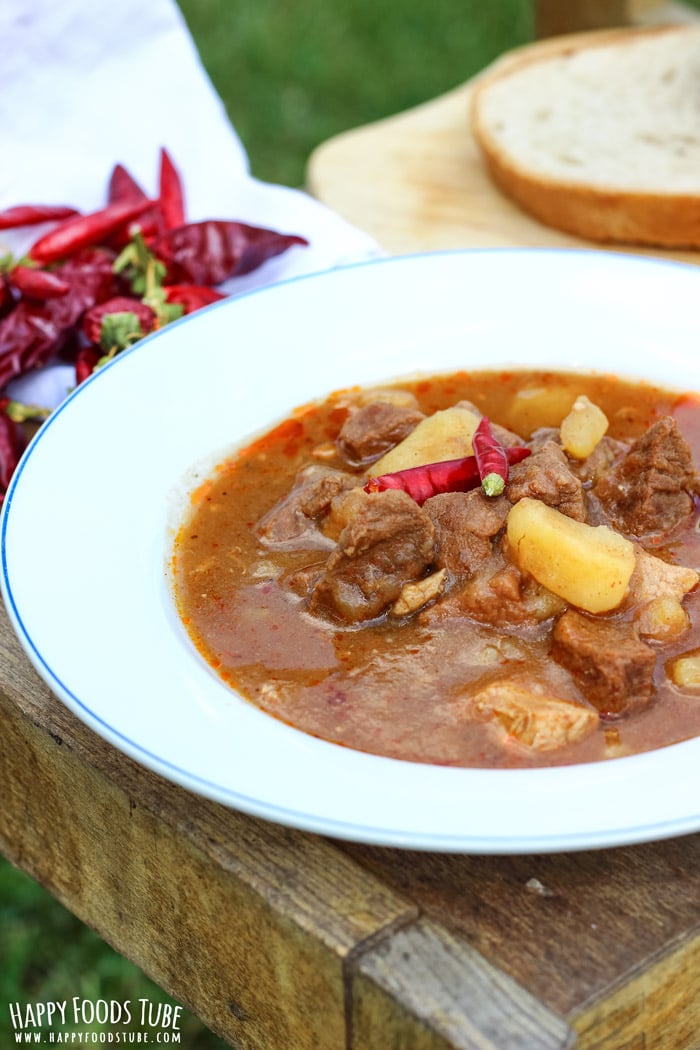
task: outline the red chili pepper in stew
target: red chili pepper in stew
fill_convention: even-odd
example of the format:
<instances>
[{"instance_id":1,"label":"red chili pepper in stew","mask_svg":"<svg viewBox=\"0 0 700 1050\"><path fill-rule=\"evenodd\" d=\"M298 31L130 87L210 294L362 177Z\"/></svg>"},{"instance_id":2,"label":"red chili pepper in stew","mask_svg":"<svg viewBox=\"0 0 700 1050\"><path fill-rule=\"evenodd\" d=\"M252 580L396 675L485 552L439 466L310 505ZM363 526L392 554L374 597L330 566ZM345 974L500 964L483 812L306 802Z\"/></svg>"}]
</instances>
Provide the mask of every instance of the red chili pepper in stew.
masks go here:
<instances>
[{"instance_id":1,"label":"red chili pepper in stew","mask_svg":"<svg viewBox=\"0 0 700 1050\"><path fill-rule=\"evenodd\" d=\"M371 478L364 487L366 492L371 493L394 489L405 491L420 505L432 496L447 492L468 491L479 486L481 479L476 457L472 455L456 459L432 463L390 473ZM509 463L516 463L530 455L530 450L523 446L513 446L506 450Z\"/></svg>"},{"instance_id":2,"label":"red chili pepper in stew","mask_svg":"<svg viewBox=\"0 0 700 1050\"><path fill-rule=\"evenodd\" d=\"M219 285L229 278L253 271L268 259L281 253L295 245L308 245L308 241L301 236L284 234L266 228L253 226L235 221L208 220L203 222L191 223L167 231L155 239L151 246L154 253L166 266L168 283L189 283L208 286Z\"/></svg>"},{"instance_id":3,"label":"red chili pepper in stew","mask_svg":"<svg viewBox=\"0 0 700 1050\"><path fill-rule=\"evenodd\" d=\"M488 417L483 415L472 438L472 445L478 468L483 490L487 496L496 496L502 493L508 480L509 468L509 457L505 447L493 434Z\"/></svg>"},{"instance_id":4,"label":"red chili pepper in stew","mask_svg":"<svg viewBox=\"0 0 700 1050\"><path fill-rule=\"evenodd\" d=\"M70 284L54 272L21 265L16 265L11 271L9 275L10 284L24 295L41 301L57 298L67 294Z\"/></svg>"},{"instance_id":5,"label":"red chili pepper in stew","mask_svg":"<svg viewBox=\"0 0 700 1050\"><path fill-rule=\"evenodd\" d=\"M185 222L184 189L180 175L168 152L165 148L161 148L160 155L159 188L159 205L166 229L172 229L182 226Z\"/></svg>"},{"instance_id":6,"label":"red chili pepper in stew","mask_svg":"<svg viewBox=\"0 0 700 1050\"><path fill-rule=\"evenodd\" d=\"M67 206L39 205L18 205L0 211L0 229L8 229L26 226L37 225L48 221L63 220L79 214L77 209Z\"/></svg>"},{"instance_id":7,"label":"red chili pepper in stew","mask_svg":"<svg viewBox=\"0 0 700 1050\"><path fill-rule=\"evenodd\" d=\"M146 198L141 200L127 200L115 202L100 210L87 214L75 216L66 220L38 240L30 249L28 254L33 261L43 264L47 264L72 255L83 248L92 247L103 242L111 236L119 231L152 206L152 202Z\"/></svg>"},{"instance_id":8,"label":"red chili pepper in stew","mask_svg":"<svg viewBox=\"0 0 700 1050\"><path fill-rule=\"evenodd\" d=\"M364 489L369 493L395 489L405 491L419 504L436 494L452 491L466 491L476 486L480 480L474 455L461 458L418 466L370 478Z\"/></svg>"}]
</instances>

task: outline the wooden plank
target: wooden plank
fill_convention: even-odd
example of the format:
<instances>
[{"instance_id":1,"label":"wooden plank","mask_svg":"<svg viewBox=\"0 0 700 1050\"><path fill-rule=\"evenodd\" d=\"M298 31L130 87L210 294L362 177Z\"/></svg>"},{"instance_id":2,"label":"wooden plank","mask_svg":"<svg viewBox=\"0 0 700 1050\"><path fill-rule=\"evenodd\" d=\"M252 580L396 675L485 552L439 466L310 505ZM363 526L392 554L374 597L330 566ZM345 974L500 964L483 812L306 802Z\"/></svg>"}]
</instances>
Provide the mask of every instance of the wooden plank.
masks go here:
<instances>
[{"instance_id":1,"label":"wooden plank","mask_svg":"<svg viewBox=\"0 0 700 1050\"><path fill-rule=\"evenodd\" d=\"M346 964L351 955L414 918L416 909L323 839L252 819L196 797L158 778L100 740L56 701L27 663L3 615L0 621L0 717L4 729L0 737L0 849L14 863L24 869L112 945L204 1020L214 1031L241 1049L342 1050L346 1042Z\"/></svg>"},{"instance_id":2,"label":"wooden plank","mask_svg":"<svg viewBox=\"0 0 700 1050\"><path fill-rule=\"evenodd\" d=\"M626 0L567 0L566 4L558 0L533 0L533 10L535 35L540 38L548 37L553 35L623 25L628 21L629 14Z\"/></svg>"},{"instance_id":3,"label":"wooden plank","mask_svg":"<svg viewBox=\"0 0 700 1050\"><path fill-rule=\"evenodd\" d=\"M693 5L682 0L627 0L628 19L632 24L647 25L697 22L700 18L700 11Z\"/></svg>"},{"instance_id":4,"label":"wooden plank","mask_svg":"<svg viewBox=\"0 0 700 1050\"><path fill-rule=\"evenodd\" d=\"M446 1050L552 1050L575 1046L576 1037L572 1028L499 970L491 966L470 946L429 921L422 920L395 933L391 939L363 954L357 966L357 975L353 991L352 1050ZM421 1022L411 1029L411 1042L401 1041L406 1030L405 1014Z\"/></svg>"},{"instance_id":5,"label":"wooden plank","mask_svg":"<svg viewBox=\"0 0 700 1050\"><path fill-rule=\"evenodd\" d=\"M647 970L634 977L607 998L590 1005L571 1020L579 1035L578 1050L666 1050L697 1050L700 1027L700 936L696 935L676 946L663 958Z\"/></svg>"},{"instance_id":6,"label":"wooden plank","mask_svg":"<svg viewBox=\"0 0 700 1050\"><path fill-rule=\"evenodd\" d=\"M310 192L353 224L367 231L391 254L462 248L514 247L596 248L601 246L581 240L539 223L507 198L492 184L471 131L469 117L474 81L470 81L447 94L404 113L336 136L319 146L310 156L305 181ZM504 56L481 74L520 60L525 56L535 57L561 48L561 37L520 48ZM697 263L700 259L698 252L674 252L619 248L649 256Z\"/></svg>"},{"instance_id":7,"label":"wooden plank","mask_svg":"<svg viewBox=\"0 0 700 1050\"><path fill-rule=\"evenodd\" d=\"M700 1019L700 835L621 849L537 856L489 857L405 853L347 844L343 847L353 858L418 906L422 915L472 947L557 1016L565 1018L580 1034L579 1046L586 1050L626 1047L628 1040L647 1039L643 1046L673 1046L675 1050L696 1050ZM665 1044L658 1039L671 1030L675 1040Z\"/></svg>"}]
</instances>

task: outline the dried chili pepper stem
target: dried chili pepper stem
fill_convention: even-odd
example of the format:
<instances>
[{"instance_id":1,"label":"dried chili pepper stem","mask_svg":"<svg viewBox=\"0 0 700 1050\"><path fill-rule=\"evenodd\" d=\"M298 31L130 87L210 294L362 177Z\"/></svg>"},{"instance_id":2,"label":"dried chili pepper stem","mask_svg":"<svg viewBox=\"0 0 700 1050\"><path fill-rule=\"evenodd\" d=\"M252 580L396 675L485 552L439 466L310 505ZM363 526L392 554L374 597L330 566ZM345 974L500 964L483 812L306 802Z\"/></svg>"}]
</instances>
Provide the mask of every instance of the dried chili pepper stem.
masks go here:
<instances>
[{"instance_id":1,"label":"dried chili pepper stem","mask_svg":"<svg viewBox=\"0 0 700 1050\"><path fill-rule=\"evenodd\" d=\"M487 496L492 497L500 495L504 490L509 475L509 459L507 450L495 436L492 431L488 417L483 415L472 438L472 445L477 465L483 491Z\"/></svg>"},{"instance_id":2,"label":"dried chili pepper stem","mask_svg":"<svg viewBox=\"0 0 700 1050\"><path fill-rule=\"evenodd\" d=\"M0 401L0 410L11 420L16 423L20 423L32 421L43 421L48 418L51 413L51 409L41 406L33 404L28 404L8 398L2 398Z\"/></svg>"}]
</instances>

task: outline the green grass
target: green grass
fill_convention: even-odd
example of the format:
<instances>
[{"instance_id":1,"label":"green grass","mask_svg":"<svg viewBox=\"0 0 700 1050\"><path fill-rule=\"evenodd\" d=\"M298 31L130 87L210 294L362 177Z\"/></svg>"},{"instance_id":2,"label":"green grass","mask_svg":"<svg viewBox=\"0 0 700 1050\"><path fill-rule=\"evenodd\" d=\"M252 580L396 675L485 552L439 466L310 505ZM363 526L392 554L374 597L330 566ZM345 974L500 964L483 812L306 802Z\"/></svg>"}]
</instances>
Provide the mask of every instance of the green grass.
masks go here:
<instances>
[{"instance_id":1,"label":"green grass","mask_svg":"<svg viewBox=\"0 0 700 1050\"><path fill-rule=\"evenodd\" d=\"M16 1043L8 1004L31 1004L66 1001L70 1004L75 996L92 1004L100 1000L132 1003L133 1019L124 1029L137 1035L145 1031L137 1014L139 998L154 1003L167 1003L174 1007L176 1003L129 962L111 949L96 935L29 878L4 861L0 861L0 1048L8 1048ZM186 1010L179 1018L180 1046L185 1050L222 1050L226 1045ZM72 1023L53 1026L60 1033L95 1033L121 1030L121 1025Z\"/></svg>"},{"instance_id":2,"label":"green grass","mask_svg":"<svg viewBox=\"0 0 700 1050\"><path fill-rule=\"evenodd\" d=\"M530 38L530 10L528 0L432 0L430 4L408 5L391 0L255 0L182 0L181 4L206 67L249 154L253 173L261 179L297 186L303 183L306 158L318 143L335 134L403 110L441 94L469 78L501 52ZM7 1004L79 998L98 999L170 1001L134 967L105 944L31 880L0 859L0 1048L14 1045ZM189 1050L218 1050L224 1046L191 1015L184 1014L181 1045Z\"/></svg>"},{"instance_id":3,"label":"green grass","mask_svg":"<svg viewBox=\"0 0 700 1050\"><path fill-rule=\"evenodd\" d=\"M392 0L294 0L286 4L273 0L180 0L180 5L199 47L204 63L249 154L254 175L264 180L301 186L306 159L316 145L339 132L391 115L430 99L462 83L501 52L528 40L531 34L531 12L528 0L433 0L429 3L409 5Z\"/></svg>"}]
</instances>

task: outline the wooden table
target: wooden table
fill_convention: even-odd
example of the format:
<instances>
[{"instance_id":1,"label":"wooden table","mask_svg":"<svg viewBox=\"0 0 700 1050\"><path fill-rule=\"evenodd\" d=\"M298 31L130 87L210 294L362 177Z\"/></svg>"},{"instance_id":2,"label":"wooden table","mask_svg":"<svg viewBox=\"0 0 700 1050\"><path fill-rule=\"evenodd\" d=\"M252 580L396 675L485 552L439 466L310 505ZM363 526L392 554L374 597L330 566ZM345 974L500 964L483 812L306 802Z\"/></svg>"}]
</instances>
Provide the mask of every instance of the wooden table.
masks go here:
<instances>
[{"instance_id":1,"label":"wooden table","mask_svg":"<svg viewBox=\"0 0 700 1050\"><path fill-rule=\"evenodd\" d=\"M630 848L557 855L498 857L418 853L332 841L258 821L189 794L150 773L99 739L55 699L33 670L0 610L0 847L5 854L239 1050L545 1050L575 1046L591 1050L692 1050L700 1045L700 836ZM478 167L465 123L468 86L420 110L329 143L312 158L309 175L313 191L396 252L470 244L562 242L495 198Z\"/></svg>"},{"instance_id":2,"label":"wooden table","mask_svg":"<svg viewBox=\"0 0 700 1050\"><path fill-rule=\"evenodd\" d=\"M330 841L256 820L191 795L153 775L99 739L57 701L29 665L4 615L0 610L0 785L0 846L5 854L239 1050L548 1050L575 1046L592 1050L689 1050L700 1046L700 835L639 847L558 855L498 857L418 853Z\"/></svg>"}]
</instances>

